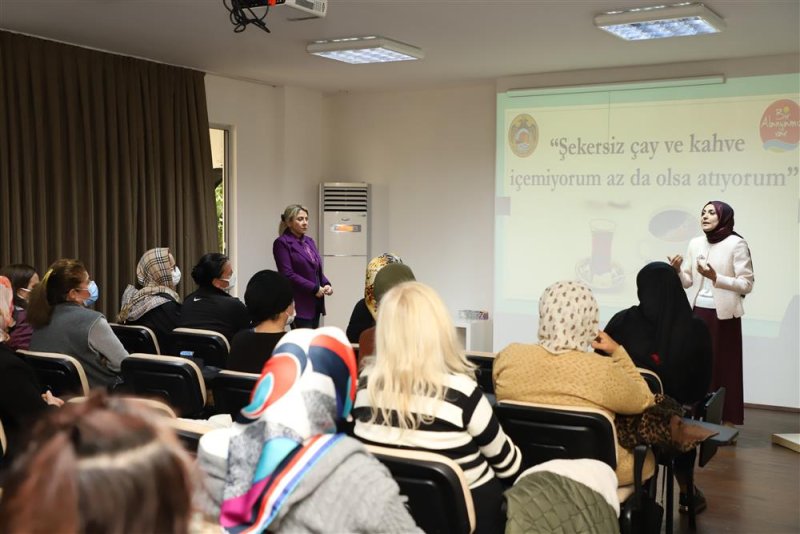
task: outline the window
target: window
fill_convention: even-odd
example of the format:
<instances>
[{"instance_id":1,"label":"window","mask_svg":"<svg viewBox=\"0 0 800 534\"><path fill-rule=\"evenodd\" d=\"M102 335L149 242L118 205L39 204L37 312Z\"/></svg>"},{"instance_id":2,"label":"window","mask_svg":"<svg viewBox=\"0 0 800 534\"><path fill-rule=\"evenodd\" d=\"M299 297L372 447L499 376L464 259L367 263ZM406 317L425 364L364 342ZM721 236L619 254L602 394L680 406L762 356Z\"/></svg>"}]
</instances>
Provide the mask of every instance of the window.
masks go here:
<instances>
[{"instance_id":1,"label":"window","mask_svg":"<svg viewBox=\"0 0 800 534\"><path fill-rule=\"evenodd\" d=\"M229 255L228 246L228 227L227 212L225 202L229 192L228 188L229 180L229 130L222 128L210 128L210 135L212 158L212 165L215 181L215 199L217 222L217 233L220 253Z\"/></svg>"}]
</instances>

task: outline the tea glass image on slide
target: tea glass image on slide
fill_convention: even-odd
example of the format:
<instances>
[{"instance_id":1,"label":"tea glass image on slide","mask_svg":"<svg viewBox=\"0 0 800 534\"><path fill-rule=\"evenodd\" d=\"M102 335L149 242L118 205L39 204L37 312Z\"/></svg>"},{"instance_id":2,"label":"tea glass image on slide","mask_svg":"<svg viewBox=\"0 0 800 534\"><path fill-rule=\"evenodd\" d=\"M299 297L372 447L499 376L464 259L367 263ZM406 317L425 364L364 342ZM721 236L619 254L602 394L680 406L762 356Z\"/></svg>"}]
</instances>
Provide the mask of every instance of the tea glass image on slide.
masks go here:
<instances>
[{"instance_id":1,"label":"tea glass image on slide","mask_svg":"<svg viewBox=\"0 0 800 534\"><path fill-rule=\"evenodd\" d=\"M580 260L576 265L576 276L594 289L600 291L615 291L620 289L624 281L624 272L620 265L612 260L613 239L616 228L616 222L605 219L595 219L590 221L591 241L591 256Z\"/></svg>"}]
</instances>

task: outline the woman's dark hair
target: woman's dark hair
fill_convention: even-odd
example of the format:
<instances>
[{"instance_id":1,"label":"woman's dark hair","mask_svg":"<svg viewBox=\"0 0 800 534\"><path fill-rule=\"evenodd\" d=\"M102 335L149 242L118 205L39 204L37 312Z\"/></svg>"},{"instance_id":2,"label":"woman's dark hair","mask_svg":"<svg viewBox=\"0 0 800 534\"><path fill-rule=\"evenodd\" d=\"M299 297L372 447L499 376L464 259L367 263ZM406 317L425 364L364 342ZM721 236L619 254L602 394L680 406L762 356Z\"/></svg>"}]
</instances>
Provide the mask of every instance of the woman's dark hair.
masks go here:
<instances>
[{"instance_id":1,"label":"woman's dark hair","mask_svg":"<svg viewBox=\"0 0 800 534\"><path fill-rule=\"evenodd\" d=\"M35 328L40 328L49 324L54 306L67 301L67 296L70 291L80 286L88 275L85 266L81 261L74 259L60 259L53 263L43 277L41 281L32 291L28 303L27 320Z\"/></svg>"},{"instance_id":2,"label":"woman's dark hair","mask_svg":"<svg viewBox=\"0 0 800 534\"><path fill-rule=\"evenodd\" d=\"M4 485L3 499L0 503L0 531L9 533L54 532L110 533L145 532L187 533L189 523L194 475L189 458L171 431L161 426L156 417L120 398L108 397L106 393L96 392L85 402L68 404L40 421L28 446L13 466Z\"/></svg>"},{"instance_id":3,"label":"woman's dark hair","mask_svg":"<svg viewBox=\"0 0 800 534\"><path fill-rule=\"evenodd\" d=\"M213 279L221 277L224 266L230 259L225 255L220 253L207 253L201 257L197 264L192 269L191 275L196 284L201 287L211 287Z\"/></svg>"},{"instance_id":4,"label":"woman's dark hair","mask_svg":"<svg viewBox=\"0 0 800 534\"><path fill-rule=\"evenodd\" d=\"M11 264L0 269L0 276L6 276L11 282L14 295L14 304L18 307L23 308L27 308L27 301L19 297L18 293L21 288L27 288L33 275L37 273L34 267L26 264Z\"/></svg>"},{"instance_id":5,"label":"woman's dark hair","mask_svg":"<svg viewBox=\"0 0 800 534\"><path fill-rule=\"evenodd\" d=\"M268 320L274 320L293 302L293 293L291 282L283 275L273 270L262 270L255 274L248 282L244 297L248 311L255 324Z\"/></svg>"}]
</instances>

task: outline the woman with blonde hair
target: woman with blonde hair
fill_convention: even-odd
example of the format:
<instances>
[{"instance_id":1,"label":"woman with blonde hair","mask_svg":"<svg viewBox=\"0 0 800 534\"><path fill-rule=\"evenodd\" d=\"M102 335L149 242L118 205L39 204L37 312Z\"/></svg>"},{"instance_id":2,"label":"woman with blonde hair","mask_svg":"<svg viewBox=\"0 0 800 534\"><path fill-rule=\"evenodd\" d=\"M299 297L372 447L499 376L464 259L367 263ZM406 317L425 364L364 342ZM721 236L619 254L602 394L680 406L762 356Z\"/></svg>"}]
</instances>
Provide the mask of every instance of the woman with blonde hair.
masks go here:
<instances>
[{"instance_id":1,"label":"woman with blonde hair","mask_svg":"<svg viewBox=\"0 0 800 534\"><path fill-rule=\"evenodd\" d=\"M434 290L419 282L405 282L391 289L382 299L378 310L375 357L367 360L361 377L354 410L356 436L369 443L431 451L448 456L462 467L476 506L477 532L499 532L505 528L505 519L501 509L503 487L497 477L509 479L517 474L522 459L519 450L504 433L474 378L473 367L465 357L457 341L454 327L444 304Z\"/></svg>"},{"instance_id":2,"label":"woman with blonde hair","mask_svg":"<svg viewBox=\"0 0 800 534\"><path fill-rule=\"evenodd\" d=\"M282 214L279 229L279 237L273 242L273 253L278 272L285 276L292 284L297 317L291 328L318 328L320 321L320 316L325 314L324 297L334 294L331 283L323 272L322 258L313 239L306 235L309 227L309 212L307 208L298 204L294 204L286 207Z\"/></svg>"}]
</instances>

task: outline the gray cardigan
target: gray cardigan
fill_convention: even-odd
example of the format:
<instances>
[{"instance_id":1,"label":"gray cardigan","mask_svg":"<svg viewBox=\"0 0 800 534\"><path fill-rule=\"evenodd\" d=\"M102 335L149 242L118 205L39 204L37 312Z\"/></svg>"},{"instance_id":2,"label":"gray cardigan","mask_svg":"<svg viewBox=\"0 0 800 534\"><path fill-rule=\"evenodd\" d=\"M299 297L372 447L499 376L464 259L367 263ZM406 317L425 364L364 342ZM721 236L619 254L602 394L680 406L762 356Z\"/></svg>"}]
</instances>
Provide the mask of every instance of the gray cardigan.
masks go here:
<instances>
[{"instance_id":1,"label":"gray cardigan","mask_svg":"<svg viewBox=\"0 0 800 534\"><path fill-rule=\"evenodd\" d=\"M291 533L421 533L405 506L406 498L400 495L399 488L386 467L370 454L359 441L345 436L329 450L300 481L269 528L270 532ZM227 468L227 458L211 452L209 448L204 446L203 440L214 438L207 434L201 440L198 452L198 462L206 477L206 492L199 497L201 507L212 517L218 517L224 488ZM226 433L229 429L221 429L211 433Z\"/></svg>"},{"instance_id":2,"label":"gray cardigan","mask_svg":"<svg viewBox=\"0 0 800 534\"><path fill-rule=\"evenodd\" d=\"M29 350L68 354L78 359L84 369L91 388L112 386L120 381L119 372L122 361L128 354L102 314L73 303L62 303L55 306L49 324L33 331Z\"/></svg>"}]
</instances>

